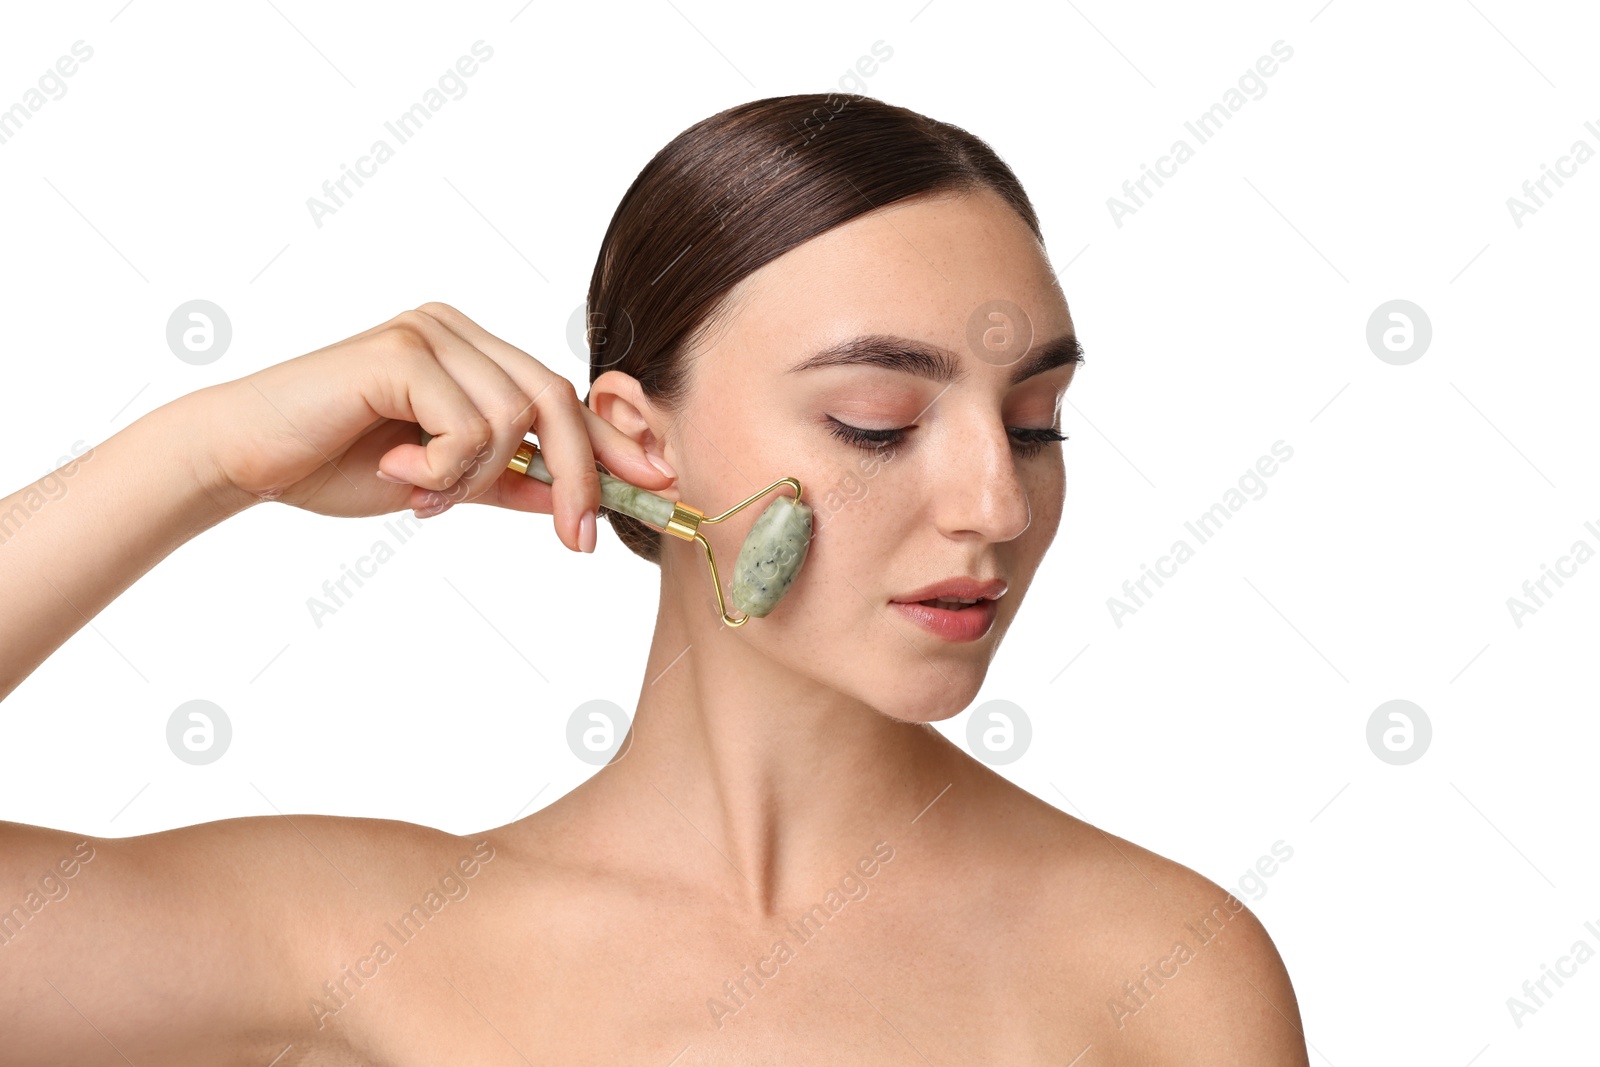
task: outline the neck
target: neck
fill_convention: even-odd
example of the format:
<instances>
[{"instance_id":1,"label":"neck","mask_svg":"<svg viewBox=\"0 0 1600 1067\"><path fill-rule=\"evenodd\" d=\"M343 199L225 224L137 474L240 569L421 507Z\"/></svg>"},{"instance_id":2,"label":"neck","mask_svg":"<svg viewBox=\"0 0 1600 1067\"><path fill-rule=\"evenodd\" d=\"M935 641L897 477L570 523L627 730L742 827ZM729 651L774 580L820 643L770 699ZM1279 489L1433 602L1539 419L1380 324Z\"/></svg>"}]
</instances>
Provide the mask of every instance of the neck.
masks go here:
<instances>
[{"instance_id":1,"label":"neck","mask_svg":"<svg viewBox=\"0 0 1600 1067\"><path fill-rule=\"evenodd\" d=\"M708 605L704 581L679 583L664 573L662 600L628 747L596 777L596 784L635 814L651 811L645 822L684 846L673 851L685 880L702 884L763 916L811 899L880 841L895 843L920 827L912 821L952 783L968 761L930 725L894 720L812 675L797 674L748 640L767 621L755 618L739 629L724 626Z\"/></svg>"}]
</instances>

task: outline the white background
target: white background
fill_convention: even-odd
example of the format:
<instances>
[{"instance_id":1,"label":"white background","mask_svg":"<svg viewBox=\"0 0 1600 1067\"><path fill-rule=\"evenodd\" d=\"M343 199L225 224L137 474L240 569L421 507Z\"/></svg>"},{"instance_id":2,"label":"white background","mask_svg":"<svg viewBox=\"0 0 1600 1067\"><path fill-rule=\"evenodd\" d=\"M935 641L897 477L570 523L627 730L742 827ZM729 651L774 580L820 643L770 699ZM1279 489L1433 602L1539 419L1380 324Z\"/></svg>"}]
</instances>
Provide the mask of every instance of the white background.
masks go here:
<instances>
[{"instance_id":1,"label":"white background","mask_svg":"<svg viewBox=\"0 0 1600 1067\"><path fill-rule=\"evenodd\" d=\"M1585 565L1518 627L1506 603L1597 524L1593 257L1600 159L1583 166L1517 227L1505 202L1600 122L1592 9L1491 0L1184 5L929 3L797 5L789 12L698 0L612 5L315 5L296 0L219 5L113 1L13 8L0 39L0 108L12 105L79 39L94 54L0 151L6 365L0 384L0 487L17 489L173 397L324 346L432 298L449 302L584 385L565 335L616 202L650 156L690 123L749 98L829 89L879 40L892 49L865 91L978 133L1013 166L1035 201L1086 352L1064 416L1069 488L1063 527L979 699L1013 700L1032 721L1032 748L1000 771L1040 797L1232 886L1280 839L1294 852L1249 902L1288 962L1317 1064L1551 1063L1590 1049L1600 963L1587 964L1518 1028L1505 1002L1600 921L1592 814L1597 561ZM405 819L467 834L540 808L594 771L566 749L566 717L584 700L635 700L653 618L656 574L603 528L595 558L576 558L552 538L547 517L462 507L432 521L318 629L305 602L382 535L384 519L340 521L264 504L183 546L75 636L0 706L3 817L111 837L281 810ZM481 38L495 53L449 104L320 229L305 203ZM1115 624L1106 601L1158 557L1280 439L1294 456L1140 611ZM224 759L194 768L166 748L167 716L195 697L223 706L235 732ZM235 335L223 359L191 367L167 349L167 316L196 297L224 307ZM1365 739L1373 709L1395 698L1416 701L1432 721L1432 746L1409 766L1380 762ZM1432 320L1432 344L1415 363L1391 366L1367 346L1368 316L1393 298L1416 302ZM1206 144L1184 130L1281 39L1294 54ZM1118 227L1106 203L1181 136L1196 155ZM965 745L970 711L941 726Z\"/></svg>"}]
</instances>

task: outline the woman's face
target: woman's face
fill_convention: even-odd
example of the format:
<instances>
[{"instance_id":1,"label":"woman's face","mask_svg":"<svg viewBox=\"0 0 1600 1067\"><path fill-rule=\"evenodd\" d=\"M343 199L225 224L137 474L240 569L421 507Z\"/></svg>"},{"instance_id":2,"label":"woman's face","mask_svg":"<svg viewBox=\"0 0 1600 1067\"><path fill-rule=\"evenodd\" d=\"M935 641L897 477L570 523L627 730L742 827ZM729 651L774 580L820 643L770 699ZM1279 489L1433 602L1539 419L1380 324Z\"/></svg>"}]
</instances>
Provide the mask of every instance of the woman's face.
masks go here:
<instances>
[{"instance_id":1,"label":"woman's face","mask_svg":"<svg viewBox=\"0 0 1600 1067\"><path fill-rule=\"evenodd\" d=\"M714 514L783 476L797 477L815 513L813 541L799 577L773 613L716 639L741 640L790 669L907 722L944 720L969 706L1059 524L1064 496L1063 446L1051 440L1077 352L1069 310L1045 257L1025 223L995 193L903 201L865 215L803 244L751 275L735 291L728 321L694 354L686 403L666 427L667 458L679 473L681 497ZM1004 594L987 606L929 610L908 602L932 585L959 578L1004 582ZM706 531L728 572L744 535L768 498ZM704 573L695 573L690 588L703 589Z\"/></svg>"}]
</instances>

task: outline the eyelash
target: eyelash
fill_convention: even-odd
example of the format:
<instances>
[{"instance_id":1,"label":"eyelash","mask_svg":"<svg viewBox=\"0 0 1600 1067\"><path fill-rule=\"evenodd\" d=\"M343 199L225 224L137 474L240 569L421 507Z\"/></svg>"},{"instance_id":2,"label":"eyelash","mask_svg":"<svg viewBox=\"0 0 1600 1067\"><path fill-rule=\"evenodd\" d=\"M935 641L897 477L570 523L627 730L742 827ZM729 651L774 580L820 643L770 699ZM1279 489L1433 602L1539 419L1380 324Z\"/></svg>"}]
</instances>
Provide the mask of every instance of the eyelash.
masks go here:
<instances>
[{"instance_id":1,"label":"eyelash","mask_svg":"<svg viewBox=\"0 0 1600 1067\"><path fill-rule=\"evenodd\" d=\"M873 430L854 427L829 416L830 433L849 444L867 451L874 451L894 446L901 442L909 428ZM1020 454L1025 458L1035 455L1048 444L1067 440L1068 436L1050 428L1010 427L1009 432Z\"/></svg>"}]
</instances>

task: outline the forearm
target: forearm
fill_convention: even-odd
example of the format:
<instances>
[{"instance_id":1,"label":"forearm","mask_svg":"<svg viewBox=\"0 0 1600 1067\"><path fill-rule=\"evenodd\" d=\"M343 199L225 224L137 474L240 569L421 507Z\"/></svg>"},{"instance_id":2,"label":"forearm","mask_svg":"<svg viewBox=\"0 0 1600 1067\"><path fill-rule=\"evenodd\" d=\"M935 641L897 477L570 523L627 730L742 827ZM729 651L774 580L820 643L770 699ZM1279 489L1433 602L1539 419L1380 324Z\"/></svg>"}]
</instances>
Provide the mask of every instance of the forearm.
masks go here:
<instances>
[{"instance_id":1,"label":"forearm","mask_svg":"<svg viewBox=\"0 0 1600 1067\"><path fill-rule=\"evenodd\" d=\"M256 501L221 485L198 452L199 424L208 403L201 392L180 398L149 413L59 470L0 500L0 654L0 700L11 693L48 656L134 582L183 543Z\"/></svg>"}]
</instances>

